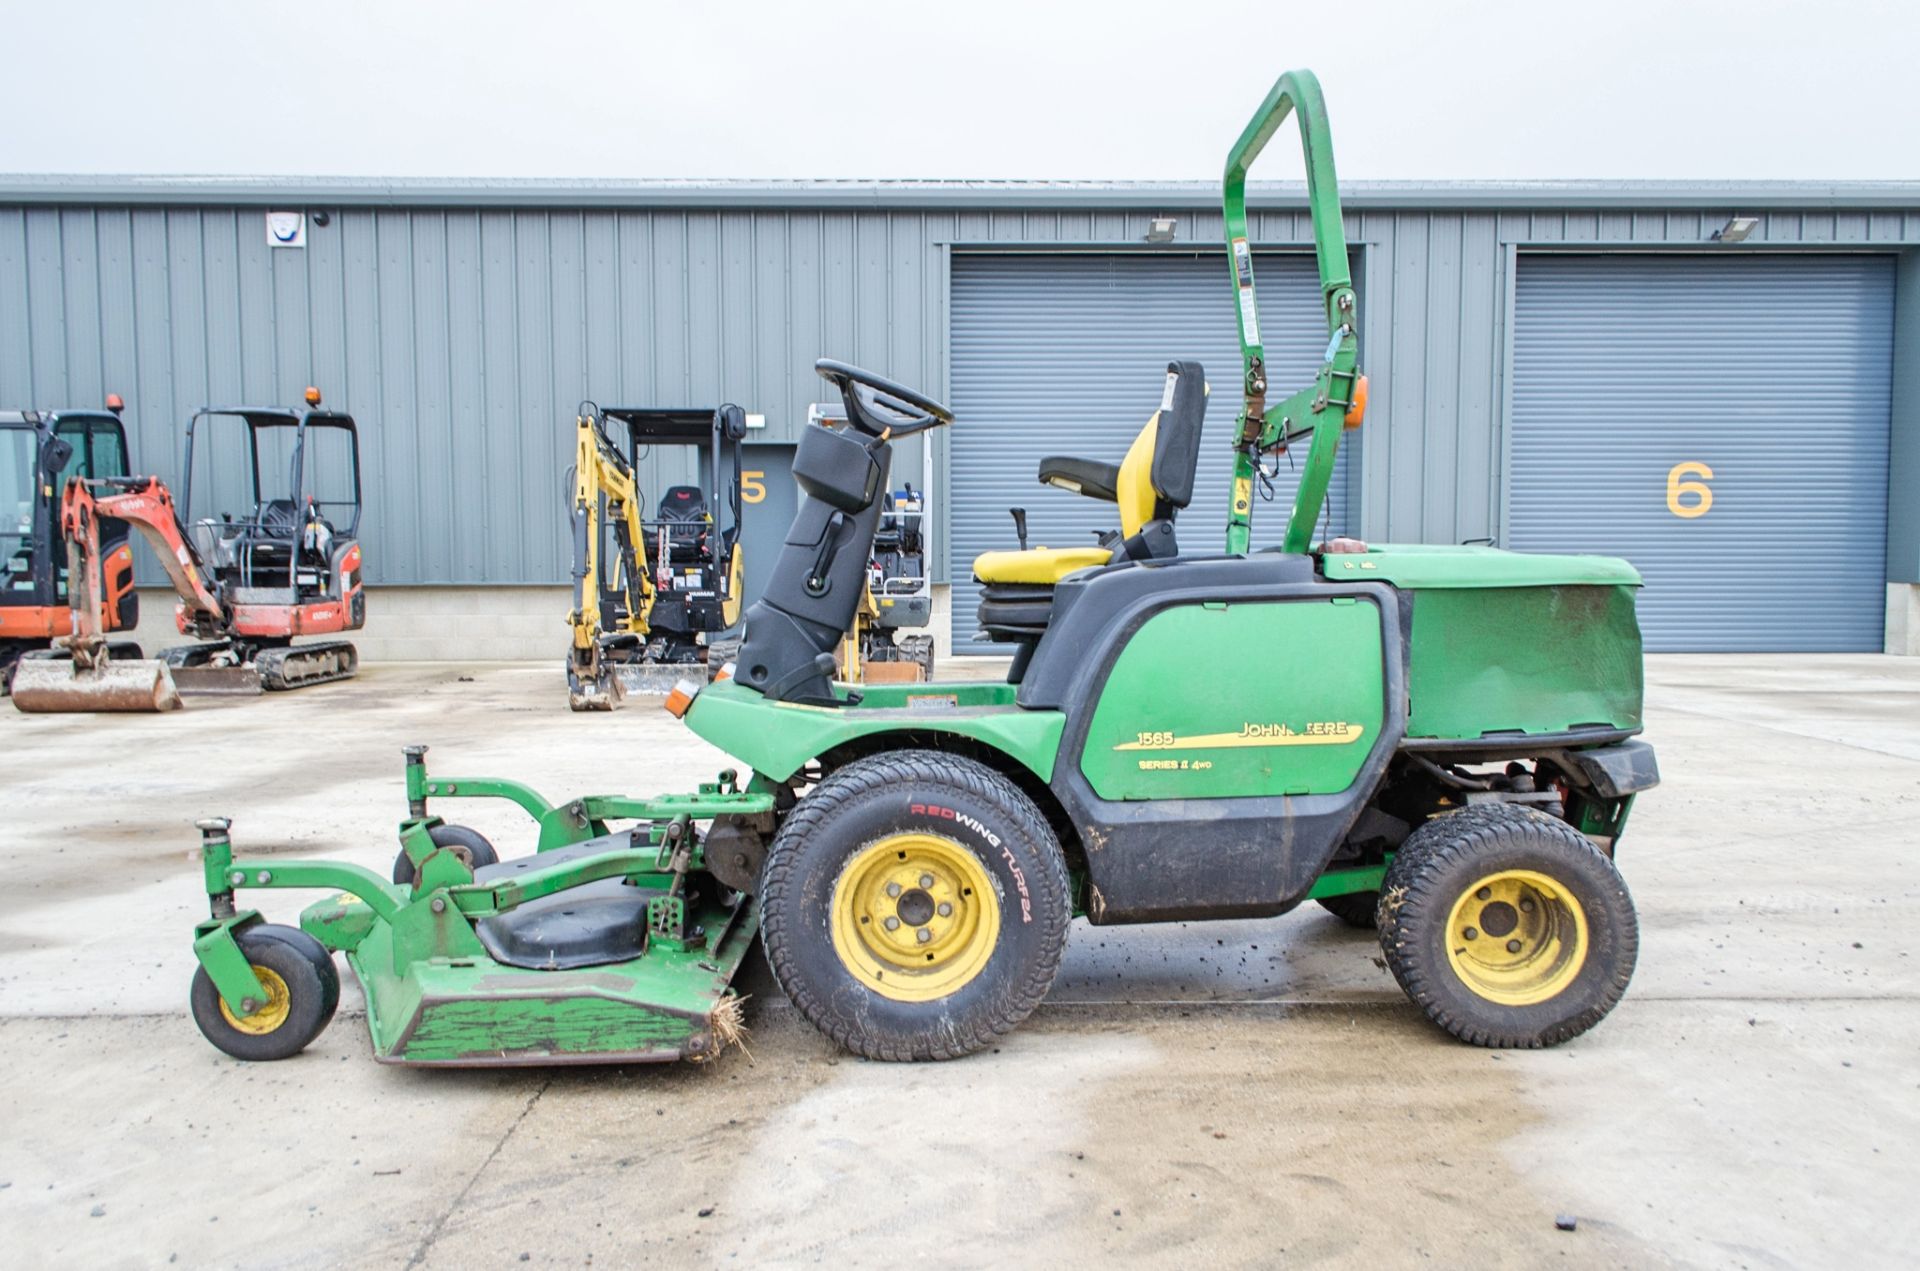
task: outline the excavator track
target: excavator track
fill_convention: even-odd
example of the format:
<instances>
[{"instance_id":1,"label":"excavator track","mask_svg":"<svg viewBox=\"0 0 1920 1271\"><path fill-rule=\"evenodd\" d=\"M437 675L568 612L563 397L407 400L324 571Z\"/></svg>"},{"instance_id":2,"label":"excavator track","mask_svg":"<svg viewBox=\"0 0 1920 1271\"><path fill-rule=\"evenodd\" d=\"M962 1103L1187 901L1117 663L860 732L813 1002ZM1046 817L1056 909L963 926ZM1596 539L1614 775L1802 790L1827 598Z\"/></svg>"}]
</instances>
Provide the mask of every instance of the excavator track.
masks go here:
<instances>
[{"instance_id":1,"label":"excavator track","mask_svg":"<svg viewBox=\"0 0 1920 1271\"><path fill-rule=\"evenodd\" d=\"M283 691L352 678L357 669L357 651L351 642L335 641L283 647L260 651L254 664L266 691Z\"/></svg>"}]
</instances>

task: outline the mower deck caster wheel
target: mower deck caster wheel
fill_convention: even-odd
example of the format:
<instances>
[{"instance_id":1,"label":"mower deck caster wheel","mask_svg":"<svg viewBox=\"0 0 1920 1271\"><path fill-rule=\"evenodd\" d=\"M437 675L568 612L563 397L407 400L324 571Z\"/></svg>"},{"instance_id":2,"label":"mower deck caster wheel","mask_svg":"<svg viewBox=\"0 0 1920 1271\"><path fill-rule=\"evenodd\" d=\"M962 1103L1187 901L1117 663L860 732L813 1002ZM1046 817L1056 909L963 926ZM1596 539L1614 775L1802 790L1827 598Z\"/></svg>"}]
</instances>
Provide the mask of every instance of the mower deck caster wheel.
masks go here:
<instances>
[{"instance_id":1,"label":"mower deck caster wheel","mask_svg":"<svg viewBox=\"0 0 1920 1271\"><path fill-rule=\"evenodd\" d=\"M1386 872L1378 911L1381 946L1387 965L1410 998L1439 1026L1464 1042L1487 1047L1544 1047L1576 1037L1603 1019L1623 996L1637 961L1637 920L1629 893L1613 863L1591 840L1563 820L1512 804L1477 805L1429 821L1407 839Z\"/></svg>"},{"instance_id":2,"label":"mower deck caster wheel","mask_svg":"<svg viewBox=\"0 0 1920 1271\"><path fill-rule=\"evenodd\" d=\"M251 1015L237 1016L228 1008L204 968L196 968L190 992L191 1013L204 1036L219 1049L238 1060L265 1061L288 1058L304 1049L329 1024L339 1001L340 981L331 956L319 942L299 929L265 924L238 933L235 941L268 990L268 1001Z\"/></svg>"},{"instance_id":3,"label":"mower deck caster wheel","mask_svg":"<svg viewBox=\"0 0 1920 1271\"><path fill-rule=\"evenodd\" d=\"M1364 930L1373 930L1376 926L1376 913L1379 896L1378 892L1363 892L1318 898L1317 903L1348 927Z\"/></svg>"},{"instance_id":4,"label":"mower deck caster wheel","mask_svg":"<svg viewBox=\"0 0 1920 1271\"><path fill-rule=\"evenodd\" d=\"M497 851L486 837L471 828L457 825L443 824L428 831L432 842L438 847L450 849L473 870L499 863ZM397 854L392 872L392 881L397 884L410 886L415 881L416 870L404 849Z\"/></svg>"}]
</instances>

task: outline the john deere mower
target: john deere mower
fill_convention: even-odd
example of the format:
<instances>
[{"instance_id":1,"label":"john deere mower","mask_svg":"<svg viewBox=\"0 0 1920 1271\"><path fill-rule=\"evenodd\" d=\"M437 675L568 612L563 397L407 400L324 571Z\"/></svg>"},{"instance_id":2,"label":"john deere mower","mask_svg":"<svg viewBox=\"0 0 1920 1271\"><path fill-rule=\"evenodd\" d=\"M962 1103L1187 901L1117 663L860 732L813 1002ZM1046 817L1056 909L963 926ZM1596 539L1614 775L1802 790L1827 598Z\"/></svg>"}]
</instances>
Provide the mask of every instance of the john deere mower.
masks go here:
<instances>
[{"instance_id":1,"label":"john deere mower","mask_svg":"<svg viewBox=\"0 0 1920 1271\"><path fill-rule=\"evenodd\" d=\"M67 557L61 534L61 495L70 477L93 479L123 476L128 470L128 445L120 414L124 407L118 394L108 396L106 410L0 411L0 694L9 690L17 660L56 656L55 640L71 635L73 624L68 592ZM130 630L138 621L138 596L134 587L132 554L126 523L115 520L100 525L102 572L97 623L102 634ZM138 645L114 641L115 656L139 659Z\"/></svg>"},{"instance_id":2,"label":"john deere mower","mask_svg":"<svg viewBox=\"0 0 1920 1271\"><path fill-rule=\"evenodd\" d=\"M954 421L946 407L911 388L831 359L816 365L847 404L844 426L807 428L793 466L804 497L730 676L678 688L668 708L742 766L694 794L645 799L593 796L554 804L515 782L434 776L411 754L402 847L416 872L404 886L351 866L235 856L223 821L204 826L209 916L196 930L195 1016L216 1046L247 1059L292 1055L327 1021L339 994L330 951L343 951L365 987L376 1056L401 1063L520 1063L713 1055L738 1023L728 981L757 928L778 981L804 1016L849 1050L883 1060L954 1058L993 1043L1034 1009L1052 984L1072 917L1097 925L1273 916L1315 899L1352 923L1377 926L1387 966L1439 1027L1474 1045L1533 1047L1577 1037L1617 1004L1636 962L1636 914L1614 862L1635 797L1658 781L1651 749L1640 740L1642 684L1633 569L1617 559L1311 540L1343 432L1365 416L1355 305L1323 101L1311 73L1282 76L1230 153L1225 180L1227 259L1241 337L1233 499L1223 547L1179 542L1209 396L1199 363L1170 361L1159 403L1119 463L1065 456L1042 464L1042 479L1116 505L1109 545L987 553L976 561L983 627L1019 649L1005 682L849 686L833 681L834 653L859 607L895 440ZM1247 167L1291 112L1302 130L1328 344L1312 384L1270 403L1244 202ZM469 794L513 799L538 826L534 853L485 866L433 809ZM1281 547L1250 551L1251 484L1262 464L1295 447L1302 476ZM240 889L327 887L296 930L236 906Z\"/></svg>"},{"instance_id":3,"label":"john deere mower","mask_svg":"<svg viewBox=\"0 0 1920 1271\"><path fill-rule=\"evenodd\" d=\"M745 563L742 544L741 442L746 432L746 412L730 403L716 409L604 408L585 401L578 412L570 515L573 541L571 643L567 665L570 707L575 710L612 710L628 690L665 692L694 663L717 672L732 647L724 635L739 625ZM658 446L690 448L701 483L668 486L657 500L654 518L647 518L637 472L642 454Z\"/></svg>"}]
</instances>

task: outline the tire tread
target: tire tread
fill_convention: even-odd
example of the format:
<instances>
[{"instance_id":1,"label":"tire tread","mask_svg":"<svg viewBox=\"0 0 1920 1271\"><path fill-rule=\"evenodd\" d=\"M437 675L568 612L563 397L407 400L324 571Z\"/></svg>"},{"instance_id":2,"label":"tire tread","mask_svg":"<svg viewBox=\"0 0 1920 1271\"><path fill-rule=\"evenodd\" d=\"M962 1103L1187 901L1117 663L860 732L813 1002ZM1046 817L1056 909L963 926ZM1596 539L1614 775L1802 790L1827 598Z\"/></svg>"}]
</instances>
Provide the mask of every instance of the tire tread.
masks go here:
<instances>
[{"instance_id":1,"label":"tire tread","mask_svg":"<svg viewBox=\"0 0 1920 1271\"><path fill-rule=\"evenodd\" d=\"M1390 866L1382 886L1376 918L1384 960L1404 991L1437 1025L1460 1040L1481 1047L1537 1049L1558 1044L1586 1032L1609 1013L1625 992L1637 959L1637 930L1630 898L1610 859L1585 835L1566 822L1533 809L1506 804L1476 804L1427 822L1406 840ZM1562 850L1589 855L1610 875L1629 919L1616 934L1620 946L1598 999L1579 1013L1536 1032L1503 1030L1450 1008L1434 986L1435 977L1450 973L1445 961L1430 964L1415 936L1426 922L1445 922L1445 913L1431 913L1431 907L1450 906L1454 898L1439 893L1438 880L1451 868L1482 851L1518 825L1558 843Z\"/></svg>"},{"instance_id":2,"label":"tire tread","mask_svg":"<svg viewBox=\"0 0 1920 1271\"><path fill-rule=\"evenodd\" d=\"M944 1037L917 1045L863 1034L828 1011L798 975L789 942L787 895L796 885L793 851L782 846L805 838L843 807L879 788L917 783L945 783L1002 809L1042 850L1045 867L1033 882L1036 909L1052 910L1065 919L1070 883L1057 839L1034 803L1006 777L974 759L937 751L901 750L863 758L835 771L804 797L786 819L769 850L762 882L762 938L777 982L804 1017L839 1046L871 1059L895 1062L956 1059L984 1048L1023 1022L1050 990L1064 951L1067 920L1044 926L1041 952L992 1017L953 1022Z\"/></svg>"}]
</instances>

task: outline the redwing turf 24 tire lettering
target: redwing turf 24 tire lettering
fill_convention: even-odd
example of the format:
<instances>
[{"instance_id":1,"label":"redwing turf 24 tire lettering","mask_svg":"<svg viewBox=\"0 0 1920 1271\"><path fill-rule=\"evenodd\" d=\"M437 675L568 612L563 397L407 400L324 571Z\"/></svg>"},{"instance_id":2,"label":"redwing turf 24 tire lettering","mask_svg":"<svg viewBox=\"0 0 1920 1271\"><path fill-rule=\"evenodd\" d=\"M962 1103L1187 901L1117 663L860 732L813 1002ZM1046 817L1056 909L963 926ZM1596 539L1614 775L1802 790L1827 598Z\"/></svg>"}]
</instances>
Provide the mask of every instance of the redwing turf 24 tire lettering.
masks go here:
<instances>
[{"instance_id":1,"label":"redwing turf 24 tire lettering","mask_svg":"<svg viewBox=\"0 0 1920 1271\"><path fill-rule=\"evenodd\" d=\"M898 1061L954 1058L978 1051L1018 1025L1044 998L1058 970L1070 915L1067 875L1058 842L1034 804L1004 776L971 759L930 751L900 751L859 760L831 774L798 803L769 848L762 885L763 938L777 981L807 1019L839 1044L868 1058Z\"/></svg>"},{"instance_id":2,"label":"redwing turf 24 tire lettering","mask_svg":"<svg viewBox=\"0 0 1920 1271\"><path fill-rule=\"evenodd\" d=\"M1591 840L1563 821L1513 804L1476 805L1429 821L1407 839L1386 872L1376 916L1386 963L1407 994L1439 1026L1470 1045L1540 1048L1576 1037L1604 1018L1624 994L1637 960L1637 920L1628 890L1612 862Z\"/></svg>"}]
</instances>

